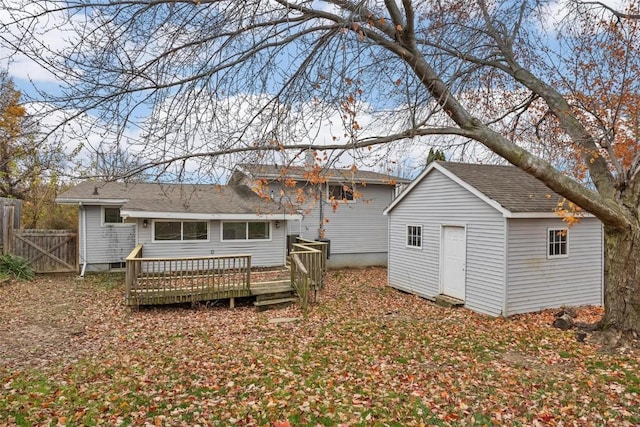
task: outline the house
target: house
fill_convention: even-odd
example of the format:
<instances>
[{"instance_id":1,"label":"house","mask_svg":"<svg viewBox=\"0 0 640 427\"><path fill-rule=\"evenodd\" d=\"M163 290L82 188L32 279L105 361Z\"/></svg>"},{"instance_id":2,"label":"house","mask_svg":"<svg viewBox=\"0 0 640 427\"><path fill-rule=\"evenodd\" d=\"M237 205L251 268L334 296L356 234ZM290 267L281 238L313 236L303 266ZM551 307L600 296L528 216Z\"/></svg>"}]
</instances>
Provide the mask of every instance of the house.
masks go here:
<instances>
[{"instance_id":1,"label":"house","mask_svg":"<svg viewBox=\"0 0 640 427\"><path fill-rule=\"evenodd\" d=\"M287 228L290 241L296 236L312 240L320 239L329 242L329 254L328 265L332 267L386 265L388 244L387 237L388 220L383 215L384 210L394 198L397 185L407 184L411 181L385 174L369 171L350 169L324 168L317 166L291 166L256 164L241 164L236 167L229 180L230 184L246 184L262 195L266 195L281 204L296 208L303 216L300 221L289 221Z\"/></svg>"},{"instance_id":2,"label":"house","mask_svg":"<svg viewBox=\"0 0 640 427\"><path fill-rule=\"evenodd\" d=\"M181 184L103 182L86 181L59 195L56 203L79 205L79 255L82 274L86 271L106 271L123 268L127 257L137 244L144 244L144 257L155 258L225 255L244 253L252 254L252 266L283 266L286 259L286 241L288 221L302 218L297 214L287 213L276 203L265 200L245 186L197 185Z\"/></svg>"},{"instance_id":3,"label":"house","mask_svg":"<svg viewBox=\"0 0 640 427\"><path fill-rule=\"evenodd\" d=\"M503 166L433 162L383 212L389 217L389 247L388 282L390 286L431 299L444 295L460 300L469 309L491 315L510 315L569 305L601 305L603 301L603 228L599 220L588 214L570 229L554 211L562 198L532 176L512 166Z\"/></svg>"}]
</instances>

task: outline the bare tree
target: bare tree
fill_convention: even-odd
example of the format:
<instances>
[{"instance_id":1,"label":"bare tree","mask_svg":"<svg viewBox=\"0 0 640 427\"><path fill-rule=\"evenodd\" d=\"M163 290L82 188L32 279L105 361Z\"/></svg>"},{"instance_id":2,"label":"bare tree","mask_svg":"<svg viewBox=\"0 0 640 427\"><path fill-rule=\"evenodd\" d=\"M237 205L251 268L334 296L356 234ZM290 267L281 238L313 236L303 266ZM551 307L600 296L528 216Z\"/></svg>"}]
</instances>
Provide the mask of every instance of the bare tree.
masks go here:
<instances>
[{"instance_id":1,"label":"bare tree","mask_svg":"<svg viewBox=\"0 0 640 427\"><path fill-rule=\"evenodd\" d=\"M134 170L199 161L201 167L214 167L224 154L249 153L264 161L270 153L297 153L304 149L349 150L354 156L366 154L368 147L402 143L420 137L452 135L474 141L539 179L560 194L598 217L605 225L606 281L604 325L626 331L640 331L640 223L637 218L640 195L637 94L640 80L639 21L625 18L638 15L634 8L606 19L587 8L569 9L558 33L544 31L556 14L545 1L496 2L459 0L414 2L409 0L351 1L223 0L138 2L119 0L104 3L87 0L24 2L2 0L10 18L0 35L5 45L35 61L66 83L62 93L46 99L61 109L96 115L105 128L124 130L133 125L140 129L134 146L147 162ZM331 141L310 142L308 138L321 125L333 128ZM62 47L46 41L42 22L66 37Z\"/></svg>"}]
</instances>

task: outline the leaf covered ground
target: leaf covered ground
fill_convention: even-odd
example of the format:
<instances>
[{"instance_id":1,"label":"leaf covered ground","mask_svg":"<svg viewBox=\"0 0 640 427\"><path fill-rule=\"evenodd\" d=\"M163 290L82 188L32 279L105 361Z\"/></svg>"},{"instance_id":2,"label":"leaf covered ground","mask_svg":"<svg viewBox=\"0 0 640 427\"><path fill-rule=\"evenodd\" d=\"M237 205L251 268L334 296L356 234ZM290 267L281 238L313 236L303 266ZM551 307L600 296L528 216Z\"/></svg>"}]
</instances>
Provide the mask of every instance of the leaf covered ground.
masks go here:
<instances>
[{"instance_id":1,"label":"leaf covered ground","mask_svg":"<svg viewBox=\"0 0 640 427\"><path fill-rule=\"evenodd\" d=\"M631 351L604 352L594 344L577 343L574 332L552 329L553 311L505 319L488 317L460 309L443 309L419 298L386 287L386 269L374 269L329 271L326 286L305 320L297 306L258 313L248 302L230 311L226 301L204 305L133 309L123 306L122 277L94 276L81 280L71 277L41 277L30 283L15 283L0 285L0 425L163 425L356 426L469 425L610 426L640 425L640 355ZM598 308L579 309L579 320L592 321L602 314ZM274 318L300 318L294 322L270 323Z\"/></svg>"}]
</instances>

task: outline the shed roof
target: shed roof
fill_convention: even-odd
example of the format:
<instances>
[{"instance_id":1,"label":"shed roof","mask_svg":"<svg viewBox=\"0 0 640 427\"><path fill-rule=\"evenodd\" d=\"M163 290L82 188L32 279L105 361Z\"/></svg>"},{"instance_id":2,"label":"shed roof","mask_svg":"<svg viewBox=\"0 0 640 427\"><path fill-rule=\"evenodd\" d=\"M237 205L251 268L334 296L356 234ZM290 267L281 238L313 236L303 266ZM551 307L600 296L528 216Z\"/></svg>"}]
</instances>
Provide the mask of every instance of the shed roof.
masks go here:
<instances>
[{"instance_id":1,"label":"shed roof","mask_svg":"<svg viewBox=\"0 0 640 427\"><path fill-rule=\"evenodd\" d=\"M371 171L333 168L325 168L319 167L319 176L326 178L328 182L345 183L352 182L370 184L379 184L392 185L396 183L409 183L410 180L386 174ZM236 170L249 175L253 178L277 179L283 177L289 178L298 181L307 181L309 174L312 169L302 166L289 166L273 164L241 164L237 166Z\"/></svg>"},{"instance_id":2,"label":"shed roof","mask_svg":"<svg viewBox=\"0 0 640 427\"><path fill-rule=\"evenodd\" d=\"M283 219L283 209L279 204L261 198L246 186L241 185L235 186L196 184L132 183L85 181L56 197L56 202L61 204L120 205L123 216L145 216L172 217L226 217L230 218L236 216L244 218L259 216L279 215Z\"/></svg>"},{"instance_id":3,"label":"shed roof","mask_svg":"<svg viewBox=\"0 0 640 427\"><path fill-rule=\"evenodd\" d=\"M533 214L548 214L553 215L554 210L564 198L552 190L539 180L514 166L491 165L445 162L433 162L421 175L417 177L405 191L399 195L384 212L388 213L421 181L434 170L438 170L492 205L503 212L507 216L525 216Z\"/></svg>"}]
</instances>

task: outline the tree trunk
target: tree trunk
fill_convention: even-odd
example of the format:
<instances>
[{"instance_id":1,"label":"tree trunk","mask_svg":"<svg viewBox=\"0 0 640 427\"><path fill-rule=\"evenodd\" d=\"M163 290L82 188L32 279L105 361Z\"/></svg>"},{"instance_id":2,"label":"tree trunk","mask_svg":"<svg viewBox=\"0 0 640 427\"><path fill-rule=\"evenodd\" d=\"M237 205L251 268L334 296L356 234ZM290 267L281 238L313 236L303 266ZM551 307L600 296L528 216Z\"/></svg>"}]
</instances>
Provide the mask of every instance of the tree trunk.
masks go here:
<instances>
[{"instance_id":1,"label":"tree trunk","mask_svg":"<svg viewBox=\"0 0 640 427\"><path fill-rule=\"evenodd\" d=\"M605 288L604 295L605 315L601 325L605 330L610 328L625 332L630 332L637 336L640 332L640 226L636 225L633 229L625 231L611 229L605 226L605 246L604 250L605 264L604 272Z\"/></svg>"}]
</instances>

